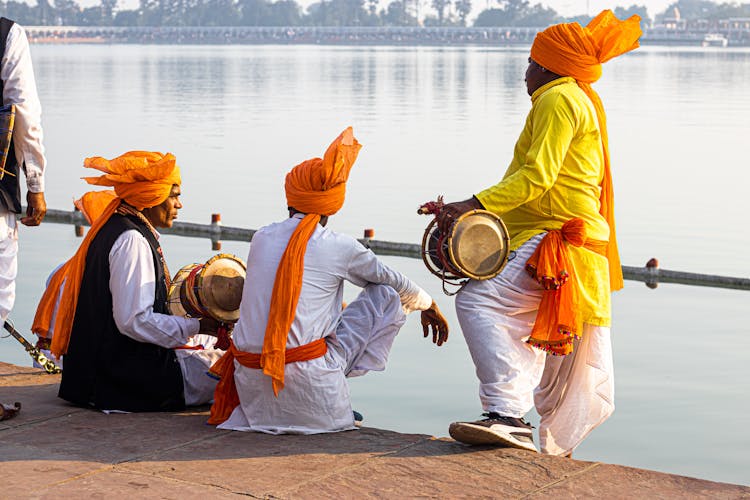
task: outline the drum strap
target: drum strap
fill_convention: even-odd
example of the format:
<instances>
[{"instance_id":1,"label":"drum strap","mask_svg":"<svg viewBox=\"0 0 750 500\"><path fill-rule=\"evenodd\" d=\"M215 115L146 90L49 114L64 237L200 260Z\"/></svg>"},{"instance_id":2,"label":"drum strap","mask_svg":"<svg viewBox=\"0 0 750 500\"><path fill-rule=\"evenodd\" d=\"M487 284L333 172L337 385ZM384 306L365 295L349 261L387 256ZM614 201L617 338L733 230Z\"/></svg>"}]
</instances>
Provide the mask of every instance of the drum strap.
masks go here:
<instances>
[{"instance_id":1,"label":"drum strap","mask_svg":"<svg viewBox=\"0 0 750 500\"><path fill-rule=\"evenodd\" d=\"M236 406L240 404L234 377L235 360L245 367L255 369L261 369L261 353L249 353L237 350L232 342L226 353L211 368L208 374L220 379L214 394L214 403L211 408L211 412L208 423L214 425L220 424L227 420ZM327 351L327 345L325 337L307 344L285 350L285 363L307 361L324 356Z\"/></svg>"}]
</instances>

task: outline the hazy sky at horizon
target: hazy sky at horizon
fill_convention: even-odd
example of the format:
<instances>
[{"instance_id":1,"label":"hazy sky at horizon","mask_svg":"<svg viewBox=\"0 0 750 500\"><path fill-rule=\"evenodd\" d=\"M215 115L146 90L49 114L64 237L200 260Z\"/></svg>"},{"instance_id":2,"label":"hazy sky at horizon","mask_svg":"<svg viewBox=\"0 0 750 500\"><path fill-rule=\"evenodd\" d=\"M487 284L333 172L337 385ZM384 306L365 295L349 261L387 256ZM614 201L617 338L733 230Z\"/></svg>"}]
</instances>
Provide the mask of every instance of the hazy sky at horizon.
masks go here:
<instances>
[{"instance_id":1,"label":"hazy sky at horizon","mask_svg":"<svg viewBox=\"0 0 750 500\"><path fill-rule=\"evenodd\" d=\"M607 0L550 0L540 1L530 0L531 5L540 3L555 10L563 16L572 16L587 13L593 15L604 9L613 9L618 6L643 5L647 7L649 15L653 18L657 14L662 12L675 0L621 0L617 1ZM473 5L472 18L476 16L480 11L498 4L493 0L472 0ZM132 9L138 7L138 0L118 0L118 9ZM86 7L98 4L100 0L77 0L80 5ZM296 0L301 6L306 7L320 0ZM431 0L422 0L422 9L428 9ZM387 5L391 0L380 0L381 7Z\"/></svg>"}]
</instances>

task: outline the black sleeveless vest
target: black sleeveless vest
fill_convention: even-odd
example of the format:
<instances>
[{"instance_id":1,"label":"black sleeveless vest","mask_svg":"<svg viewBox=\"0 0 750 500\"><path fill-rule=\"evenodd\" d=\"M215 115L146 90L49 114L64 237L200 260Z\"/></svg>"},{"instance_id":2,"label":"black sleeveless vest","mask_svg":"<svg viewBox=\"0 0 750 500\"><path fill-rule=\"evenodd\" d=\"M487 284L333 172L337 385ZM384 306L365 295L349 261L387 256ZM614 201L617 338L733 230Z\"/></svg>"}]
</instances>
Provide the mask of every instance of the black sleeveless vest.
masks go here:
<instances>
[{"instance_id":1,"label":"black sleeveless vest","mask_svg":"<svg viewBox=\"0 0 750 500\"><path fill-rule=\"evenodd\" d=\"M11 140L5 166L5 170L13 175L6 173L0 181L0 201L10 212L17 213L21 213L21 196L19 178L19 167L15 153L15 149L13 140ZM14 22L4 17L0 19L0 61L5 53L7 37ZM0 95L3 95L3 87L4 83L0 78Z\"/></svg>"},{"instance_id":2,"label":"black sleeveless vest","mask_svg":"<svg viewBox=\"0 0 750 500\"><path fill-rule=\"evenodd\" d=\"M136 217L114 214L96 235L89 248L68 350L63 359L64 368L58 396L78 405L107 409L137 412L144 411L172 411L184 409L183 378L174 350L152 344L136 341L118 331L113 317L112 296L109 287L110 274L109 253L115 241L125 230L136 229L146 238L152 249L156 280L154 312L168 314L166 281L159 253L161 247L146 225Z\"/></svg>"}]
</instances>

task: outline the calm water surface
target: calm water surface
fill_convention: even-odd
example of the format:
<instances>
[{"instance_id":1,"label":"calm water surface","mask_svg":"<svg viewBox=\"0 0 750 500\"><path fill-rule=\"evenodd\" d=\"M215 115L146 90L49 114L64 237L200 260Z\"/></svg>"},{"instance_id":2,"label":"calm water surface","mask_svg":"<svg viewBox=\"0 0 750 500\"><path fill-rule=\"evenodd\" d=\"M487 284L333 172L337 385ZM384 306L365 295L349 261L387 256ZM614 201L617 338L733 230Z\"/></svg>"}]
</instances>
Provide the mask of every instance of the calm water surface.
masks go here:
<instances>
[{"instance_id":1,"label":"calm water surface","mask_svg":"<svg viewBox=\"0 0 750 500\"><path fill-rule=\"evenodd\" d=\"M171 151L183 169L183 220L208 223L212 212L220 212L226 225L256 228L284 217L283 175L300 161L318 155L342 129L351 124L364 147L349 179L347 203L331 222L333 229L360 237L363 228L375 228L377 239L418 243L428 220L415 214L419 204L443 193L448 200L462 199L500 179L530 105L523 80L528 49L226 46L36 46L32 48L41 98L48 153L47 198L50 208L71 210L71 200L84 192L82 159L89 155L114 156L131 149ZM642 265L653 256L667 269L750 277L747 189L750 184L747 141L750 136L750 50L646 49L607 63L596 87L607 107L621 249L624 265ZM667 284L653 290L629 281L614 297L614 328L617 409L613 417L590 436L576 453L576 458L635 466L728 482L750 484L749 293ZM395 344L387 371L350 381L354 404L371 426L445 436L449 421L479 417L476 377L449 298L441 294L439 282L416 260L390 257L384 260L425 286L447 313L453 330L451 341L440 350L421 338L418 316L412 315ZM12 315L20 331L27 332L47 273L74 252L79 242L70 226L47 224L37 229L22 228L17 307ZM190 262L207 260L212 254L209 241L165 236L162 241L172 272ZM28 365L28 357L12 339L0 340L0 360ZM247 243L224 243L224 250L246 258Z\"/></svg>"}]
</instances>

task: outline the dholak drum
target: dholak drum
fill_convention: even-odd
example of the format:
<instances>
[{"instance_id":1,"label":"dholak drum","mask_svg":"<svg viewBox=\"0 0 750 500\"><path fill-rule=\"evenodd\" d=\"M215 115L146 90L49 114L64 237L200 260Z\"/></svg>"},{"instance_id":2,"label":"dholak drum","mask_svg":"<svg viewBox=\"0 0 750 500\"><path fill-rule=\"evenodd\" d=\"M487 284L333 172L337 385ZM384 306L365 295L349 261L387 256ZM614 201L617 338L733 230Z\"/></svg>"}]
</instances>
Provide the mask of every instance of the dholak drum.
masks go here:
<instances>
[{"instance_id":1,"label":"dholak drum","mask_svg":"<svg viewBox=\"0 0 750 500\"><path fill-rule=\"evenodd\" d=\"M175 276L170 288L168 298L168 307L173 315L197 317L210 317L222 323L235 323L239 318L239 309L246 273L246 265L242 260L231 254L218 254L210 259L204 264L190 264L180 269Z\"/></svg>"},{"instance_id":2,"label":"dholak drum","mask_svg":"<svg viewBox=\"0 0 750 500\"><path fill-rule=\"evenodd\" d=\"M181 268L175 275L169 289L167 304L171 314L177 316L189 316L187 311L183 305L181 298L182 286L186 278L191 272L194 269L202 265L194 262Z\"/></svg>"},{"instance_id":3,"label":"dholak drum","mask_svg":"<svg viewBox=\"0 0 750 500\"><path fill-rule=\"evenodd\" d=\"M443 235L437 225L437 221L435 217L426 228L422 243L422 257L428 269L446 282L457 285L462 284L459 280L471 279L482 280L489 279L499 274L507 261L509 252L509 238L507 229L499 216L486 210L473 210L463 214L455 220L447 235Z\"/></svg>"}]
</instances>

